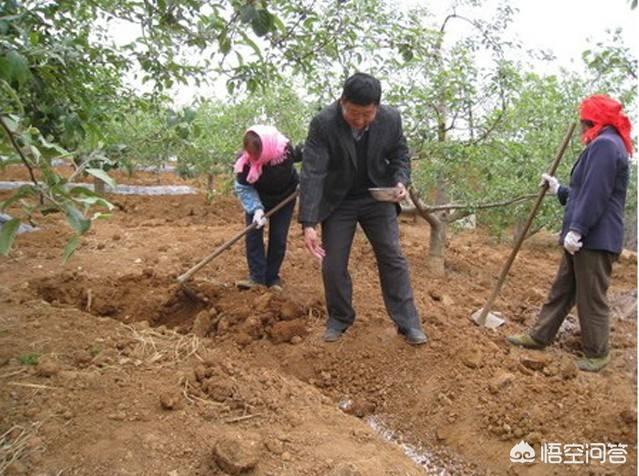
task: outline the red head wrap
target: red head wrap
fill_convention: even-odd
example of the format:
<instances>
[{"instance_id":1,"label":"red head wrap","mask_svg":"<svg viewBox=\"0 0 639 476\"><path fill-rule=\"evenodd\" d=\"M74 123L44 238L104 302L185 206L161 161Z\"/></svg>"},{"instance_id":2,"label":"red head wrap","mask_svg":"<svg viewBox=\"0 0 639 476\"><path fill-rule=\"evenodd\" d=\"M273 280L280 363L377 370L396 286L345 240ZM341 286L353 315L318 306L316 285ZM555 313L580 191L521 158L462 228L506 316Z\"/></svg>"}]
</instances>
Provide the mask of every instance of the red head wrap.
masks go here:
<instances>
[{"instance_id":1,"label":"red head wrap","mask_svg":"<svg viewBox=\"0 0 639 476\"><path fill-rule=\"evenodd\" d=\"M587 129L582 135L582 140L587 144L596 138L604 127L609 126L614 127L623 140L625 147L629 154L633 153L632 143L630 138L631 124L627 116L623 114L621 104L615 100L605 95L593 95L581 101L580 110L580 119L590 121L595 125L591 128Z\"/></svg>"}]
</instances>

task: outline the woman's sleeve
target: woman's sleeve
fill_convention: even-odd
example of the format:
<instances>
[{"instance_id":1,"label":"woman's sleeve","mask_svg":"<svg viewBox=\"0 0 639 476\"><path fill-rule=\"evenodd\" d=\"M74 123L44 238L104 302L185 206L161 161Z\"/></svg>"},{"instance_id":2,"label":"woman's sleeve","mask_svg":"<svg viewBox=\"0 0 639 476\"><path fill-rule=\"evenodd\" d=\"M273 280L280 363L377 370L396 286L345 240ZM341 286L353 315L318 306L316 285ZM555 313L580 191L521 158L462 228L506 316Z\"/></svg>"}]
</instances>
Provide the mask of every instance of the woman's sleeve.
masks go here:
<instances>
[{"instance_id":1,"label":"woman's sleeve","mask_svg":"<svg viewBox=\"0 0 639 476\"><path fill-rule=\"evenodd\" d=\"M257 191L252 185L246 184L242 184L236 179L234 182L234 191L246 213L253 214L258 209L265 210Z\"/></svg>"}]
</instances>

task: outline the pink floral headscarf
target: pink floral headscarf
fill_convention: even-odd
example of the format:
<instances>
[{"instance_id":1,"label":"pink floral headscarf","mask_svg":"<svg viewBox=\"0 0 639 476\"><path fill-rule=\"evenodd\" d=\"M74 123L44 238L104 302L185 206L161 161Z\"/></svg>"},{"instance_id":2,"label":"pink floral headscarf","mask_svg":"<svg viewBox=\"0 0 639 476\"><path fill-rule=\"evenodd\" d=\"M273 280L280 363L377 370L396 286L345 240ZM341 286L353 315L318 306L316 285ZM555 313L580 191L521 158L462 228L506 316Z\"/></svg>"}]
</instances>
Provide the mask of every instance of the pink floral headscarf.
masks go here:
<instances>
[{"instance_id":1,"label":"pink floral headscarf","mask_svg":"<svg viewBox=\"0 0 639 476\"><path fill-rule=\"evenodd\" d=\"M257 160L253 160L245 150L233 166L236 173L241 173L247 164L250 166L247 178L248 183L255 183L261 176L263 165L277 165L285 160L285 150L289 140L274 127L265 125L255 125L246 130L256 133L259 136L262 147L261 154Z\"/></svg>"}]
</instances>

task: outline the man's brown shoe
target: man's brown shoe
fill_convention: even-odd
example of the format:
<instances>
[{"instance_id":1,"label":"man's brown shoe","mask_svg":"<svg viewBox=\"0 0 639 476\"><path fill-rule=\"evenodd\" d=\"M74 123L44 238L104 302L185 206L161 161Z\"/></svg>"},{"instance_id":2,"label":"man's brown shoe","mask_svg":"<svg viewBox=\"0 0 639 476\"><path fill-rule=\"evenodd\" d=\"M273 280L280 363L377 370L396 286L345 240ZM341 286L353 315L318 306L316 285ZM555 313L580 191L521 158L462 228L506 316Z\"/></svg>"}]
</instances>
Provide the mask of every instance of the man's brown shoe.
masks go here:
<instances>
[{"instance_id":1,"label":"man's brown shoe","mask_svg":"<svg viewBox=\"0 0 639 476\"><path fill-rule=\"evenodd\" d=\"M597 372L607 366L610 360L610 355L605 356L596 358L584 358L576 360L576 365L580 370L592 372Z\"/></svg>"},{"instance_id":2,"label":"man's brown shoe","mask_svg":"<svg viewBox=\"0 0 639 476\"><path fill-rule=\"evenodd\" d=\"M547 346L537 341L528 334L524 333L510 336L509 335L506 339L510 344L531 349L542 349Z\"/></svg>"}]
</instances>

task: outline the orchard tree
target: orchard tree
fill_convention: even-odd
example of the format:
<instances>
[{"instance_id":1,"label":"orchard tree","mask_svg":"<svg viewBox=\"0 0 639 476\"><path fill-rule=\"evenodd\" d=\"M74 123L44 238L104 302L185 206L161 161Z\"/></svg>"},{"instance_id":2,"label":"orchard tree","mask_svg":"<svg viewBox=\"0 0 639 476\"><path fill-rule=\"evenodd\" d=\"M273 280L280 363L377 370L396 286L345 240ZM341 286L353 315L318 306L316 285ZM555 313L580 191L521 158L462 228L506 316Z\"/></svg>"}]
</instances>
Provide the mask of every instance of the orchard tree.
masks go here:
<instances>
[{"instance_id":1,"label":"orchard tree","mask_svg":"<svg viewBox=\"0 0 639 476\"><path fill-rule=\"evenodd\" d=\"M176 153L178 161L194 169L196 174L207 174L209 192L214 189L214 176L230 176L237 153L242 149L242 138L247 128L255 124L263 123L275 126L295 144L303 140L306 133L306 124L310 115L307 106L287 83L275 81L268 88L259 90L254 93L246 95L232 102L206 101L199 105L194 122L198 132L192 136L191 145Z\"/></svg>"},{"instance_id":2,"label":"orchard tree","mask_svg":"<svg viewBox=\"0 0 639 476\"><path fill-rule=\"evenodd\" d=\"M429 251L427 262L433 273L443 274L447 233L449 224L473 212L482 200L482 206L501 205L520 202L521 188L507 186L508 178L503 176L499 187L487 188L483 177L474 173L480 166L478 159L486 163L484 145L494 139L515 96L520 79L517 64L508 59L508 53L518 47L505 39L504 33L510 23L515 12L509 6L499 7L492 20L480 20L462 12L467 6L476 7L479 2L459 2L438 24L421 9L410 12L406 20L407 26L397 31L396 44L401 45L400 54L391 64L397 72L391 80L391 91L387 99L402 110L405 121L405 129L414 153L414 200L419 196L433 205L418 203L420 211L431 227ZM466 33L460 37L452 36L451 29L460 23ZM480 65L477 60L478 55L483 60ZM497 176L493 167L491 173Z\"/></svg>"},{"instance_id":3,"label":"orchard tree","mask_svg":"<svg viewBox=\"0 0 639 476\"><path fill-rule=\"evenodd\" d=\"M406 132L414 152L413 199L431 229L427 263L434 273L443 274L447 231L450 224L475 212L481 222L499 235L513 224L516 235L529 212L529 199L537 195L540 174L548 169L568 125L576 120L579 101L589 94L604 92L622 99L631 111L634 103L633 79L636 75L636 61L619 41L619 32L607 43L601 44L585 53L587 77L564 71L555 76L542 76L531 72L527 64L509 59L520 52L520 48L506 39L506 30L515 12L505 5L488 21L479 20L454 8L437 27L424 28L425 13L419 10L411 13L407 24L398 32L397 43L403 45L402 56L395 59L396 74L390 77L391 93L388 100L402 108ZM561 213L555 200L538 214L533 232L547 226L553 228L560 222ZM581 147L575 136L558 173L567 179L572 164ZM457 39L448 38L450 26L460 22L465 24L467 35ZM480 2L460 2L477 6Z\"/></svg>"},{"instance_id":4,"label":"orchard tree","mask_svg":"<svg viewBox=\"0 0 639 476\"><path fill-rule=\"evenodd\" d=\"M24 187L0 204L2 210L20 203L26 220L44 211L64 211L77 235L67 249L69 257L80 236L90 228L92 217L88 210L94 205L110 206L108 202L84 188L68 186L85 171L109 183L104 169L114 166L112 158L121 155L122 150L109 151L104 131L128 106L133 94L126 88L123 78L131 74L152 85L155 95L179 84L200 84L210 79L226 78L230 93L245 86L247 91L254 91L276 79L287 69L305 68L313 56L332 46L336 26L344 22L340 10L330 1L248 1L226 0L216 3L200 0L139 2L131 0L58 1L8 0L0 19L0 118L4 134L0 149L3 165L20 161L29 171L33 184ZM17 228L17 219L4 226L0 238L0 253L9 253ZM134 33L134 41L117 46L111 38L113 24ZM56 158L66 160L76 168L70 177L61 177L51 165ZM184 129L168 124L168 132L182 134ZM348 14L352 2L348 2L343 15Z\"/></svg>"}]
</instances>

